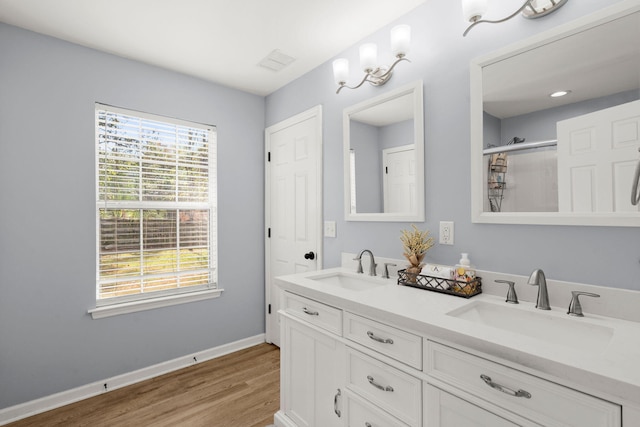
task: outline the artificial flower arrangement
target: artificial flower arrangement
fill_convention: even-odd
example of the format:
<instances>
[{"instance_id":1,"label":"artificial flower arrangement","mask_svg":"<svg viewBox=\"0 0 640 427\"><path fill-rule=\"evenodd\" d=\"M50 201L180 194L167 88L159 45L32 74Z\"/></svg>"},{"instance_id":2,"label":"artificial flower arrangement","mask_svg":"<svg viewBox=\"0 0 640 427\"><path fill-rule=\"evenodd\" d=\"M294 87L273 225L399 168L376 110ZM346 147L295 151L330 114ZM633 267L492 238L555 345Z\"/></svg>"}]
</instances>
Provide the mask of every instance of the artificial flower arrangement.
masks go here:
<instances>
[{"instance_id":1,"label":"artificial flower arrangement","mask_svg":"<svg viewBox=\"0 0 640 427\"><path fill-rule=\"evenodd\" d=\"M421 231L414 225L412 225L412 230L402 230L400 239L403 245L404 255L411 265L406 269L408 273L419 274L423 266L422 262L427 252L434 244L434 239L429 236L429 230Z\"/></svg>"}]
</instances>

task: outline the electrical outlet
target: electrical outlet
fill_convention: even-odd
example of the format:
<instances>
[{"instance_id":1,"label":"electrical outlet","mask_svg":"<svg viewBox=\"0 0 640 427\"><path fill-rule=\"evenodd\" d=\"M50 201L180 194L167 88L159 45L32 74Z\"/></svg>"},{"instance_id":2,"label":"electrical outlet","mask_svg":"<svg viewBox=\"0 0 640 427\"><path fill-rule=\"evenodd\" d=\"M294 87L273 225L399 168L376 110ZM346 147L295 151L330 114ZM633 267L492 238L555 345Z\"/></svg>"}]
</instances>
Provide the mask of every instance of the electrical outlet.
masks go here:
<instances>
[{"instance_id":1,"label":"electrical outlet","mask_svg":"<svg viewBox=\"0 0 640 427\"><path fill-rule=\"evenodd\" d=\"M439 243L446 245L454 245L454 221L440 221L439 232Z\"/></svg>"}]
</instances>

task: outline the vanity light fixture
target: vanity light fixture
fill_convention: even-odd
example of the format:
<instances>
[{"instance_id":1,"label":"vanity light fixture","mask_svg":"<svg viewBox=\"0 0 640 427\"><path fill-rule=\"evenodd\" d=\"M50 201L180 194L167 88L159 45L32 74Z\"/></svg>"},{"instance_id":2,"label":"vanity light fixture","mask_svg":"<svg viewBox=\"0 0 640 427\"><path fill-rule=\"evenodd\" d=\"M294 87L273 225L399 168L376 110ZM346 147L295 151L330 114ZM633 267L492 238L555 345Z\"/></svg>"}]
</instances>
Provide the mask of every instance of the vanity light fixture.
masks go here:
<instances>
[{"instance_id":1,"label":"vanity light fixture","mask_svg":"<svg viewBox=\"0 0 640 427\"><path fill-rule=\"evenodd\" d=\"M483 20L482 17L485 13L488 7L488 0L462 0L462 7L464 18L472 24L467 28L463 34L464 37L476 25L482 23L499 23L504 22L514 17L520 13L526 18L533 19L542 17L551 13L558 9L565 4L568 0L526 0L520 8L510 15L500 20Z\"/></svg>"},{"instance_id":2,"label":"vanity light fixture","mask_svg":"<svg viewBox=\"0 0 640 427\"><path fill-rule=\"evenodd\" d=\"M397 25L391 29L391 50L396 59L394 63L389 67L377 65L377 45L373 43L369 43L363 44L360 48L360 66L364 70L365 74L361 82L356 86L350 87L345 84L349 74L349 67L348 60L344 58L340 58L333 61L333 70L335 82L339 85L336 93L339 93L342 88L357 89L366 82L376 86L383 86L390 78L394 68L400 61L409 61L406 57L410 44L410 25Z\"/></svg>"},{"instance_id":3,"label":"vanity light fixture","mask_svg":"<svg viewBox=\"0 0 640 427\"><path fill-rule=\"evenodd\" d=\"M557 91L550 94L549 96L553 98L556 98L565 96L571 93L571 91L569 90L559 90L561 91Z\"/></svg>"}]
</instances>

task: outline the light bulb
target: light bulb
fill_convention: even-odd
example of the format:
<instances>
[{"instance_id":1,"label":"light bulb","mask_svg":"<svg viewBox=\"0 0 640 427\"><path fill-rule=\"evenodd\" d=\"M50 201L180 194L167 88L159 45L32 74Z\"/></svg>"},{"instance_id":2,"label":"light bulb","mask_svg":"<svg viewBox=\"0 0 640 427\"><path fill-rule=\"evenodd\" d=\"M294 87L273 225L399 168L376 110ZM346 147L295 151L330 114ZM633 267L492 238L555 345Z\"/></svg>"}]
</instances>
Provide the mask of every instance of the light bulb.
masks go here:
<instances>
[{"instance_id":1,"label":"light bulb","mask_svg":"<svg viewBox=\"0 0 640 427\"><path fill-rule=\"evenodd\" d=\"M340 85L346 83L348 77L349 71L349 67L348 60L344 58L340 58L333 61L333 69L334 77L336 84Z\"/></svg>"},{"instance_id":2,"label":"light bulb","mask_svg":"<svg viewBox=\"0 0 640 427\"><path fill-rule=\"evenodd\" d=\"M411 29L409 25L397 25L391 29L391 49L394 56L399 57L404 57L408 53L410 46L411 33Z\"/></svg>"},{"instance_id":3,"label":"light bulb","mask_svg":"<svg viewBox=\"0 0 640 427\"><path fill-rule=\"evenodd\" d=\"M365 43L360 48L360 65L362 69L366 72L373 70L377 65L377 45L374 43Z\"/></svg>"},{"instance_id":4,"label":"light bulb","mask_svg":"<svg viewBox=\"0 0 640 427\"><path fill-rule=\"evenodd\" d=\"M474 22L482 18L483 15L485 14L488 7L488 3L487 0L462 0L462 7L463 15L466 20L470 22Z\"/></svg>"}]
</instances>

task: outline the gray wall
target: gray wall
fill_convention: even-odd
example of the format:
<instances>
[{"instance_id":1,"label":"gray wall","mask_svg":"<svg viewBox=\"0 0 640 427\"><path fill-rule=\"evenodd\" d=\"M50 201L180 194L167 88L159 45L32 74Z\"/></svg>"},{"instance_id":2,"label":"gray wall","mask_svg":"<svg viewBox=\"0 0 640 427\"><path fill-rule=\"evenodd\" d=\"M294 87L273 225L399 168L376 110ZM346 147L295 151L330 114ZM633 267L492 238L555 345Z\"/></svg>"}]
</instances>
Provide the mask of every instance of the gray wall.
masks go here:
<instances>
[{"instance_id":1,"label":"gray wall","mask_svg":"<svg viewBox=\"0 0 640 427\"><path fill-rule=\"evenodd\" d=\"M0 24L0 349L0 409L9 406L251 336L264 333L263 164L264 98L252 95ZM86 311L95 305L95 252L94 105L95 101L218 126L219 211L219 283L225 290L221 298L102 319L93 320ZM235 243L255 239L254 246Z\"/></svg>"},{"instance_id":2,"label":"gray wall","mask_svg":"<svg viewBox=\"0 0 640 427\"><path fill-rule=\"evenodd\" d=\"M414 123L412 118L404 121L380 127L379 129L380 139L380 150L384 149L407 145L414 144Z\"/></svg>"},{"instance_id":3,"label":"gray wall","mask_svg":"<svg viewBox=\"0 0 640 427\"><path fill-rule=\"evenodd\" d=\"M374 213L383 211L382 185L380 169L381 163L381 158L379 128L375 126L352 120L350 126L350 147L354 150L355 156L356 174L356 208L358 213Z\"/></svg>"},{"instance_id":4,"label":"gray wall","mask_svg":"<svg viewBox=\"0 0 640 427\"><path fill-rule=\"evenodd\" d=\"M462 252L469 252L471 260L478 268L524 275L528 275L534 268L543 268L549 278L640 290L640 230L636 228L610 227L499 225L470 223L470 186L469 63L471 59L613 4L615 0L583 0L569 2L557 12L541 19L529 20L518 17L498 25L483 24L473 29L466 38L461 37L465 27L459 0L429 0L409 14L363 40L378 43L381 61L389 51L389 29L399 22L412 25L411 63L400 63L394 71L394 75L387 85L378 88L366 85L356 90L344 90L336 96L330 61L266 98L267 126L319 104L323 104L324 136L324 219L337 221L337 238L325 238L324 243L325 267L340 265L340 252L355 252L367 247L380 256L401 258L400 230L410 228L408 223L382 223L344 222L342 197L327 197L342 193L342 176L331 172L331 165L340 164L342 157L342 112L344 108L418 79L424 80L426 221L419 226L427 228L437 235L439 221L452 219L455 223L455 246L436 245L429 253L429 260L454 265ZM340 55L347 58L354 65L358 60L358 43ZM360 79L353 71L350 82ZM560 305L568 304L568 300L553 303Z\"/></svg>"}]
</instances>

